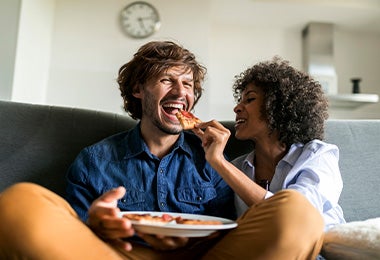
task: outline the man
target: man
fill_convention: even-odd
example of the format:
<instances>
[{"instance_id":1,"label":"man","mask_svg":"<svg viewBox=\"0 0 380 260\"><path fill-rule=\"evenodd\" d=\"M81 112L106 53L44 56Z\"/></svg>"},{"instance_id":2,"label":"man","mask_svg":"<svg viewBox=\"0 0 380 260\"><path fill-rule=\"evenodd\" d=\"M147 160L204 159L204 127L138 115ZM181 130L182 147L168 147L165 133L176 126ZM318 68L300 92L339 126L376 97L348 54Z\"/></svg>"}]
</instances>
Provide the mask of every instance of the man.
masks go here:
<instances>
[{"instance_id":1,"label":"man","mask_svg":"<svg viewBox=\"0 0 380 260\"><path fill-rule=\"evenodd\" d=\"M135 119L140 119L139 124L131 131L108 138L97 144L82 151L70 169L68 176L68 200L79 215L99 235L108 239L127 237L134 233L132 229L122 229L127 221L119 217L115 206L117 201L118 208L123 211L149 211L180 212L211 215L235 219L232 191L206 161L200 140L192 133L184 132L175 114L180 110L191 110L202 94L201 84L207 70L196 61L194 55L187 50L171 42L150 42L140 48L131 61L120 68L118 80L126 111ZM188 240L175 238L169 243L153 236L144 236L144 240L158 249L175 248L177 240ZM119 239L112 242L122 244L128 251L132 248L130 243ZM104 212L104 200L111 201L110 211ZM111 188L122 186L122 187L104 194L99 200L93 201Z\"/></svg>"},{"instance_id":2,"label":"man","mask_svg":"<svg viewBox=\"0 0 380 260\"><path fill-rule=\"evenodd\" d=\"M23 183L12 186L0 195L0 258L49 259L247 259L310 258L318 253L323 226L322 216L301 195L294 192L284 192L271 198L271 202L252 207L240 218L236 229L204 238L169 237L136 233L128 219L120 217L118 213L125 210L146 211L164 211L201 214L229 218L235 217L232 191L214 169L207 163L200 139L190 132L183 132L175 114L180 109L190 111L202 94L201 84L207 71L198 63L191 52L172 42L150 42L141 47L130 62L120 68L118 80L126 111L134 118L140 120L136 127L128 132L117 134L83 150L73 163L68 172L68 203L57 195L37 185ZM275 222L269 227L260 225L260 218L278 218L281 224ZM264 244L261 251L251 252L252 243ZM270 232L268 241L260 241L261 234ZM293 211L292 204L302 207L302 212ZM287 207L279 206L284 199L291 201ZM304 243L294 243L307 236ZM297 236L296 240L288 239Z\"/></svg>"}]
</instances>

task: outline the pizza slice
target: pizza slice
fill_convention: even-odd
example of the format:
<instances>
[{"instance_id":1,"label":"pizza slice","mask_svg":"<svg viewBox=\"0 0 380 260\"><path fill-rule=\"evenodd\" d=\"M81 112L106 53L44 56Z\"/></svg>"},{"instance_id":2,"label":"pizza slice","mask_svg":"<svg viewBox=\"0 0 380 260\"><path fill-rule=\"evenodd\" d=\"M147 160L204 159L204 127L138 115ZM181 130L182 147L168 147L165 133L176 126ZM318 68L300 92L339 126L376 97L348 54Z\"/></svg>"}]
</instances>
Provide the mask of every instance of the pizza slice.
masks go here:
<instances>
[{"instance_id":1,"label":"pizza slice","mask_svg":"<svg viewBox=\"0 0 380 260\"><path fill-rule=\"evenodd\" d=\"M190 112L182 110L179 110L176 114L176 116L178 119L183 129L186 130L192 129L196 126L195 125L202 122L200 119L195 116Z\"/></svg>"},{"instance_id":2,"label":"pizza slice","mask_svg":"<svg viewBox=\"0 0 380 260\"><path fill-rule=\"evenodd\" d=\"M223 224L221 221L217 220L210 220L192 219L188 219L180 217L176 217L175 220L177 224L197 225L221 225Z\"/></svg>"},{"instance_id":3,"label":"pizza slice","mask_svg":"<svg viewBox=\"0 0 380 260\"><path fill-rule=\"evenodd\" d=\"M142 214L128 213L123 215L124 218L127 218L131 220L136 221L140 223L149 224L162 224L162 225L172 221L174 219L171 215L167 214L164 214L160 216L154 216L150 214Z\"/></svg>"}]
</instances>

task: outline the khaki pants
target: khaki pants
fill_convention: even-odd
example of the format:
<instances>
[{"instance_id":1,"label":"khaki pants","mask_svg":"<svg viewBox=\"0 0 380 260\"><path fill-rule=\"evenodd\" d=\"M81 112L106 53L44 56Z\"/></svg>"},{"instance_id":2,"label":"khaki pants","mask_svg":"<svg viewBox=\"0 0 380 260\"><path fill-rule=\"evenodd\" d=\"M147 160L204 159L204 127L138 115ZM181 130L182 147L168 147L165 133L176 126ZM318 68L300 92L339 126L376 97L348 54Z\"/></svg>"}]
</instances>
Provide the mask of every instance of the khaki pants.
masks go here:
<instances>
[{"instance_id":1,"label":"khaki pants","mask_svg":"<svg viewBox=\"0 0 380 260\"><path fill-rule=\"evenodd\" d=\"M223 236L215 239L203 239L187 247L167 252L158 251L136 244L131 252L124 252L113 247L99 238L79 219L77 215L67 202L59 196L40 186L28 183L20 183L9 188L0 195L0 259L45 259L49 260L70 259L105 259L109 260L118 259L227 259L315 259L319 252L323 241L323 220L320 214L300 193L290 190L286 190L279 192L272 197L252 207L241 217L237 220L238 228L227 231Z\"/></svg>"}]
</instances>

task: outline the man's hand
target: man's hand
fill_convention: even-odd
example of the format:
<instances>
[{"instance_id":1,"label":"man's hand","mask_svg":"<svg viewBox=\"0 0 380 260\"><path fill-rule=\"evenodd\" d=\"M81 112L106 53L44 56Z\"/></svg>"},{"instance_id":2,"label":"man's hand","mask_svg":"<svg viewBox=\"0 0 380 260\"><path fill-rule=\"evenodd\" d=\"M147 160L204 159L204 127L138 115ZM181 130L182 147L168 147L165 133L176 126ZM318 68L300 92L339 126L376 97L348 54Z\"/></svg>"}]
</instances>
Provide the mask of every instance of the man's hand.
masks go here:
<instances>
[{"instance_id":1,"label":"man's hand","mask_svg":"<svg viewBox=\"0 0 380 260\"><path fill-rule=\"evenodd\" d=\"M159 235L152 235L140 233L137 234L155 249L163 251L177 249L183 247L188 244L189 238L185 237L171 237Z\"/></svg>"},{"instance_id":2,"label":"man's hand","mask_svg":"<svg viewBox=\"0 0 380 260\"><path fill-rule=\"evenodd\" d=\"M122 238L130 237L134 235L135 231L132 227L131 223L127 218L122 218L118 215L120 210L117 206L117 201L123 197L125 193L125 187L119 187L109 191L105 193L92 203L89 209L88 214L89 216L87 222L88 226L100 237L105 240L109 241L119 247L123 248L128 251L132 250L132 245L129 243L122 240Z\"/></svg>"},{"instance_id":3,"label":"man's hand","mask_svg":"<svg viewBox=\"0 0 380 260\"><path fill-rule=\"evenodd\" d=\"M213 239L219 237L221 234L221 232L217 231L206 237L197 238L197 237L192 238L184 237L172 237L160 235L155 235L143 234L139 232L138 231L138 235L142 238L154 248L157 250L165 251L168 250L174 250L188 245L189 243L192 244L206 240Z\"/></svg>"}]
</instances>

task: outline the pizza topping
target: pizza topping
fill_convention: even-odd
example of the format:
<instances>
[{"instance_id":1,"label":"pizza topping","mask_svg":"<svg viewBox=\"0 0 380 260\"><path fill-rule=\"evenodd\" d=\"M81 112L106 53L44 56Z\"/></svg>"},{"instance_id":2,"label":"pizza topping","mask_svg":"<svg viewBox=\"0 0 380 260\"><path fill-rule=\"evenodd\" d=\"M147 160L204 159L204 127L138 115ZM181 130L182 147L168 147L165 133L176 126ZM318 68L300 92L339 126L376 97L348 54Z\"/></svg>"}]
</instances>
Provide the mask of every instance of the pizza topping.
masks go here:
<instances>
[{"instance_id":1,"label":"pizza topping","mask_svg":"<svg viewBox=\"0 0 380 260\"><path fill-rule=\"evenodd\" d=\"M127 213L122 216L124 217L134 221L138 221L139 223L152 224L161 224L163 225L171 222L179 224L196 225L222 225L222 222L217 220L212 220L192 219L182 218L181 216L175 217L169 214L165 213L160 216L154 216L150 214L137 214Z\"/></svg>"},{"instance_id":2,"label":"pizza topping","mask_svg":"<svg viewBox=\"0 0 380 260\"><path fill-rule=\"evenodd\" d=\"M196 126L195 125L202 122L200 119L195 116L190 112L182 110L181 110L177 112L176 115L183 129L186 130L192 129Z\"/></svg>"},{"instance_id":3,"label":"pizza topping","mask_svg":"<svg viewBox=\"0 0 380 260\"><path fill-rule=\"evenodd\" d=\"M222 222L217 220L208 220L192 219L188 219L180 217L177 217L175 220L177 224L181 224L196 225L222 225Z\"/></svg>"},{"instance_id":4,"label":"pizza topping","mask_svg":"<svg viewBox=\"0 0 380 260\"><path fill-rule=\"evenodd\" d=\"M153 216L149 214L127 214L129 213L125 214L122 216L131 220L137 221L141 223L152 224L150 223L159 224L163 224L161 225L168 223L173 220L173 219L174 218L167 214L163 214L162 216Z\"/></svg>"}]
</instances>

